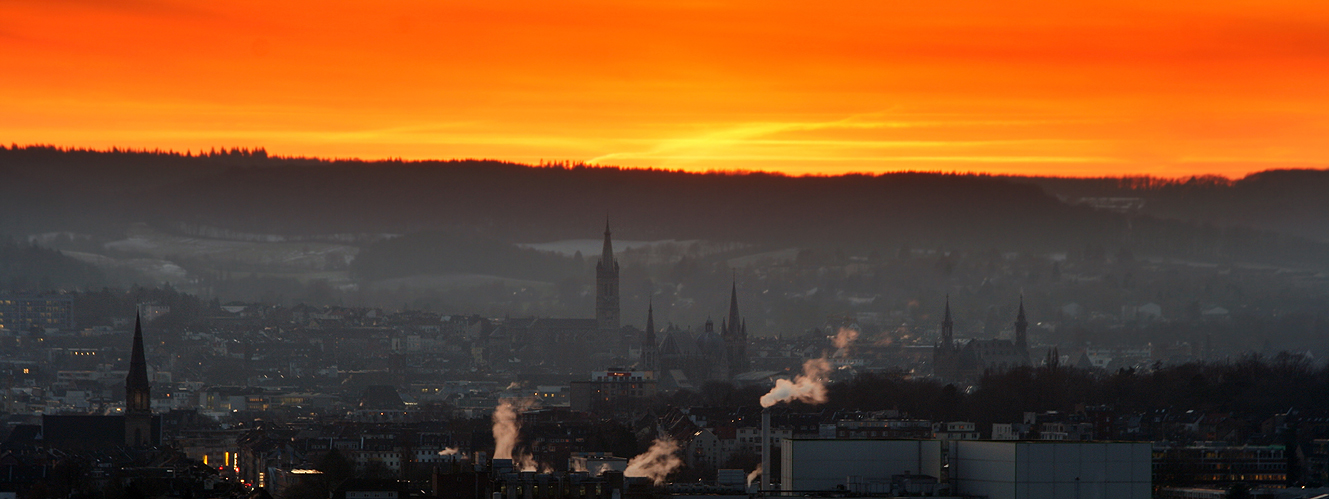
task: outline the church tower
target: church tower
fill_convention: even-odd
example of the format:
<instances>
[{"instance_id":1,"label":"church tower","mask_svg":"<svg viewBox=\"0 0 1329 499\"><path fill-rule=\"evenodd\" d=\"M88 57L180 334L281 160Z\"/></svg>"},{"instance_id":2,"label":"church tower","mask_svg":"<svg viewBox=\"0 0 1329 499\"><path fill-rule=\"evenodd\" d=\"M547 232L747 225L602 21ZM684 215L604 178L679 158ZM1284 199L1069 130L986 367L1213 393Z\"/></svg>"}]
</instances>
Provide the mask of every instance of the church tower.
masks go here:
<instances>
[{"instance_id":1,"label":"church tower","mask_svg":"<svg viewBox=\"0 0 1329 499\"><path fill-rule=\"evenodd\" d=\"M641 354L640 369L648 371L659 371L659 354L653 319L653 303L648 305L648 316L646 320L646 328L642 345L641 346Z\"/></svg>"},{"instance_id":2,"label":"church tower","mask_svg":"<svg viewBox=\"0 0 1329 499\"><path fill-rule=\"evenodd\" d=\"M949 296L947 295L945 303L944 316L942 323L941 336L941 347L947 349L954 349L955 345L953 335L953 323L951 313L949 306Z\"/></svg>"},{"instance_id":3,"label":"church tower","mask_svg":"<svg viewBox=\"0 0 1329 499\"><path fill-rule=\"evenodd\" d=\"M619 265L614 259L608 218L606 224L601 258L596 267L596 317L599 329L603 331L616 331L620 328L619 299Z\"/></svg>"},{"instance_id":4,"label":"church tower","mask_svg":"<svg viewBox=\"0 0 1329 499\"><path fill-rule=\"evenodd\" d=\"M1028 348L1027 337L1027 331L1028 323L1026 319L1025 312L1023 305L1023 296L1021 295L1017 318L1014 324L1015 330L1015 347L1020 351L1027 355Z\"/></svg>"},{"instance_id":5,"label":"church tower","mask_svg":"<svg viewBox=\"0 0 1329 499\"><path fill-rule=\"evenodd\" d=\"M959 350L954 342L952 317L949 305L949 296L947 295L945 304L944 317L941 323L940 340L934 348L933 359L934 375L944 379L956 379L959 375Z\"/></svg>"},{"instance_id":6,"label":"church tower","mask_svg":"<svg viewBox=\"0 0 1329 499\"><path fill-rule=\"evenodd\" d=\"M151 440L152 413L151 409L150 386L147 372L141 324L141 318L136 316L136 321L129 369L126 379L125 433L126 445L137 447L149 445Z\"/></svg>"},{"instance_id":7,"label":"church tower","mask_svg":"<svg viewBox=\"0 0 1329 499\"><path fill-rule=\"evenodd\" d=\"M731 297L728 316L721 324L721 336L725 344L729 378L750 371L750 364L746 351L747 337L745 321L740 316L738 307L735 281L731 288Z\"/></svg>"}]
</instances>

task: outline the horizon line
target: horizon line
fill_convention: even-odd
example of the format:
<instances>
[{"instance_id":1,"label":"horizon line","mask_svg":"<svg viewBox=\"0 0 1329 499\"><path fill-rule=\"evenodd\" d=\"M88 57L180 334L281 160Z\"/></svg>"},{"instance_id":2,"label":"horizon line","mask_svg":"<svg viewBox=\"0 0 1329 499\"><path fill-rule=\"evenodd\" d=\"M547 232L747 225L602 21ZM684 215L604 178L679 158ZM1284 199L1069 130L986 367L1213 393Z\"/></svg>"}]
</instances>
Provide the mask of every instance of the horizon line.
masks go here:
<instances>
[{"instance_id":1,"label":"horizon line","mask_svg":"<svg viewBox=\"0 0 1329 499\"><path fill-rule=\"evenodd\" d=\"M147 154L193 158L204 158L259 155L254 157L262 159L300 161L363 163L367 164L380 163L411 164L477 162L492 162L530 168L569 169L597 169L627 171L633 170L701 175L766 175L791 178L875 177L899 174L912 174L1008 178L1100 180L1160 180L1172 182L1199 180L1219 181L1232 183L1264 173L1279 171L1329 171L1329 167L1321 168L1270 168L1251 172L1241 177L1231 177L1217 173L1170 176L1143 173L1114 175L1048 175L992 173L975 170L905 169L875 172L806 173L794 174L778 171L755 169L721 169L691 170L653 166L629 166L589 163L585 160L539 160L534 163L495 158L457 158L404 159L400 156L367 159L362 157L329 157L269 154L264 146L252 147L216 147L197 151L154 148L137 148L113 146L104 149L38 143L21 145L11 142L8 146L0 142L0 151L39 150L44 149L64 153L124 154Z\"/></svg>"}]
</instances>

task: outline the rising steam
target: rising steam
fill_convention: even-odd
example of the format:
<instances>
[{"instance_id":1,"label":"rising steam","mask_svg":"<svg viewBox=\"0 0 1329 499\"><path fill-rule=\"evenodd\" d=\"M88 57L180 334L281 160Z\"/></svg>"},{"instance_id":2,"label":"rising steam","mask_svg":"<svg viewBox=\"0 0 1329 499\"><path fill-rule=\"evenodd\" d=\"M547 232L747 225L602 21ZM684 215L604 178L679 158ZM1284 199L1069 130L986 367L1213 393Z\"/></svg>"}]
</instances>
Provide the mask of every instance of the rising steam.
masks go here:
<instances>
[{"instance_id":1,"label":"rising steam","mask_svg":"<svg viewBox=\"0 0 1329 499\"><path fill-rule=\"evenodd\" d=\"M847 356L849 352L849 347L859 338L860 332L855 329L845 328L841 327L832 341L837 350L834 356L838 358L842 358Z\"/></svg>"},{"instance_id":2,"label":"rising steam","mask_svg":"<svg viewBox=\"0 0 1329 499\"><path fill-rule=\"evenodd\" d=\"M509 459L513 461L514 467L522 471L536 471L546 467L540 466L530 454L525 453L519 456L513 455L519 436L520 423L517 418L520 413L534 406L537 401L530 399L519 399L515 401L503 400L496 409L492 417L493 424L492 431L496 444L494 459Z\"/></svg>"},{"instance_id":3,"label":"rising steam","mask_svg":"<svg viewBox=\"0 0 1329 499\"><path fill-rule=\"evenodd\" d=\"M517 419L518 411L509 401L503 400L492 415L492 431L495 441L494 459L512 459L512 453L517 441L520 424Z\"/></svg>"},{"instance_id":4,"label":"rising steam","mask_svg":"<svg viewBox=\"0 0 1329 499\"><path fill-rule=\"evenodd\" d=\"M593 476L600 476L605 471L614 469L610 463L600 462L589 462L583 458L570 460L570 471L577 472L585 472Z\"/></svg>"},{"instance_id":5,"label":"rising steam","mask_svg":"<svg viewBox=\"0 0 1329 499\"><path fill-rule=\"evenodd\" d=\"M682 461L677 455L679 448L678 444L671 438L656 438L648 451L629 460L628 465L624 472L624 476L631 477L643 477L652 479L656 485L662 485L665 481L666 477L682 465Z\"/></svg>"},{"instance_id":6,"label":"rising steam","mask_svg":"<svg viewBox=\"0 0 1329 499\"><path fill-rule=\"evenodd\" d=\"M521 399L514 402L504 399L495 410L492 417L492 431L496 446L493 459L513 459L513 452L518 440L520 425L518 418L519 413L533 406L534 401L526 399Z\"/></svg>"},{"instance_id":7,"label":"rising steam","mask_svg":"<svg viewBox=\"0 0 1329 499\"><path fill-rule=\"evenodd\" d=\"M537 471L541 473L549 473L553 471L551 467L535 460L533 455L528 453L524 453L514 458L514 468L524 471Z\"/></svg>"},{"instance_id":8,"label":"rising steam","mask_svg":"<svg viewBox=\"0 0 1329 499\"><path fill-rule=\"evenodd\" d=\"M762 475L763 471L761 464L758 464L756 468L751 472L747 476L746 482L747 488L751 488L752 485L755 480Z\"/></svg>"},{"instance_id":9,"label":"rising steam","mask_svg":"<svg viewBox=\"0 0 1329 499\"><path fill-rule=\"evenodd\" d=\"M826 375L830 370L830 365L823 356L822 358L807 360L803 366L803 374L796 376L793 382L786 379L778 379L774 388L769 392L761 397L760 402L761 407L769 407L782 402L800 401L811 404L819 404L827 401L825 384Z\"/></svg>"}]
</instances>

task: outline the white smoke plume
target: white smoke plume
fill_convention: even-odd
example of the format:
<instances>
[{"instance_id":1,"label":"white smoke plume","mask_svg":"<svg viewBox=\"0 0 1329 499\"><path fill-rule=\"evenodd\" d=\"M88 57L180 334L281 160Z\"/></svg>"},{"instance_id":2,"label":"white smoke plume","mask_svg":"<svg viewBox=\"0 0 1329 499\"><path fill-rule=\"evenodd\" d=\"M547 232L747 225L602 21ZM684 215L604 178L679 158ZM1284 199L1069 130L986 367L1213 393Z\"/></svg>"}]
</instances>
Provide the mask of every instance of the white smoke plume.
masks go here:
<instances>
[{"instance_id":1,"label":"white smoke plume","mask_svg":"<svg viewBox=\"0 0 1329 499\"><path fill-rule=\"evenodd\" d=\"M590 462L583 458L575 458L570 461L570 471L577 472L585 472L593 476L599 476L605 471L614 469L610 463L600 462Z\"/></svg>"},{"instance_id":2,"label":"white smoke plume","mask_svg":"<svg viewBox=\"0 0 1329 499\"><path fill-rule=\"evenodd\" d=\"M838 358L842 358L847 356L849 352L849 348L859 337L860 333L858 330L841 327L832 341L837 350L834 356Z\"/></svg>"},{"instance_id":3,"label":"white smoke plume","mask_svg":"<svg viewBox=\"0 0 1329 499\"><path fill-rule=\"evenodd\" d=\"M756 468L751 472L747 475L746 484L749 489L755 480L762 475L763 471L761 464L758 464Z\"/></svg>"},{"instance_id":4,"label":"white smoke plume","mask_svg":"<svg viewBox=\"0 0 1329 499\"><path fill-rule=\"evenodd\" d=\"M503 400L495 410L492 416L492 431L496 445L493 459L513 459L513 452L518 440L520 425L518 418L519 413L533 406L534 401L527 399L520 399L515 402Z\"/></svg>"},{"instance_id":5,"label":"white smoke plume","mask_svg":"<svg viewBox=\"0 0 1329 499\"><path fill-rule=\"evenodd\" d=\"M806 361L803 366L803 374L796 376L794 380L778 379L774 388L760 398L760 405L765 408L783 402L800 401L811 404L818 404L826 402L827 398L825 385L826 375L830 370L830 365L824 357Z\"/></svg>"},{"instance_id":6,"label":"white smoke plume","mask_svg":"<svg viewBox=\"0 0 1329 499\"><path fill-rule=\"evenodd\" d=\"M548 473L553 471L551 467L535 460L533 455L528 453L524 453L514 458L514 468L519 469L520 471Z\"/></svg>"},{"instance_id":7,"label":"white smoke plume","mask_svg":"<svg viewBox=\"0 0 1329 499\"><path fill-rule=\"evenodd\" d=\"M648 451L630 459L624 472L624 476L631 477L643 477L652 479L656 485L662 485L669 474L682 466L683 462L677 455L679 448L678 444L671 438L656 438Z\"/></svg>"},{"instance_id":8,"label":"white smoke plume","mask_svg":"<svg viewBox=\"0 0 1329 499\"><path fill-rule=\"evenodd\" d=\"M598 463L591 469L587 471L594 476L600 476L604 472L612 469L612 466L608 463Z\"/></svg>"}]
</instances>

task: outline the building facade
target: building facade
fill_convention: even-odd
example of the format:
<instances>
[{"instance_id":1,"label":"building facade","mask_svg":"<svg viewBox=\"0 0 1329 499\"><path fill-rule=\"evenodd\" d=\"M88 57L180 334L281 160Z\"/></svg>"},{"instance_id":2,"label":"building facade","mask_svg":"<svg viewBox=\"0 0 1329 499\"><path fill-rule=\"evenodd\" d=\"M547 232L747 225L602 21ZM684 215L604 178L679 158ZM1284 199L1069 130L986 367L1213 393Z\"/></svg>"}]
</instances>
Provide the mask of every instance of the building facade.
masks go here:
<instances>
[{"instance_id":1,"label":"building facade","mask_svg":"<svg viewBox=\"0 0 1329 499\"><path fill-rule=\"evenodd\" d=\"M569 393L570 407L573 411L592 412L611 411L632 400L654 397L657 392L657 383L654 371L608 370L592 372L590 381L571 381Z\"/></svg>"},{"instance_id":2,"label":"building facade","mask_svg":"<svg viewBox=\"0 0 1329 499\"><path fill-rule=\"evenodd\" d=\"M0 294L0 332L26 332L34 327L45 329L73 330L74 326L72 315L72 298L65 295L20 295Z\"/></svg>"}]
</instances>

